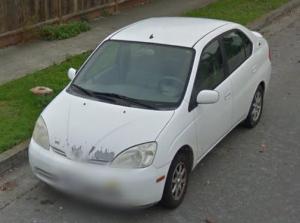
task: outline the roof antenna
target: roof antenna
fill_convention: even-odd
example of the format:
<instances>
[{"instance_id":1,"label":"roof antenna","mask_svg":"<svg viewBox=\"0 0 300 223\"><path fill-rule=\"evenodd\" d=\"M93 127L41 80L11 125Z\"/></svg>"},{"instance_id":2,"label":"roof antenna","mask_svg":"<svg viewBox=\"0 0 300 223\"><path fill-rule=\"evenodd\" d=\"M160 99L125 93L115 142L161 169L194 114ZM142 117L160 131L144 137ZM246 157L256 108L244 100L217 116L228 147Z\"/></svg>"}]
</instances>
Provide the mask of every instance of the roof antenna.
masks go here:
<instances>
[{"instance_id":1,"label":"roof antenna","mask_svg":"<svg viewBox=\"0 0 300 223\"><path fill-rule=\"evenodd\" d=\"M152 33L149 38L149 39L153 39L154 37L154 35Z\"/></svg>"}]
</instances>

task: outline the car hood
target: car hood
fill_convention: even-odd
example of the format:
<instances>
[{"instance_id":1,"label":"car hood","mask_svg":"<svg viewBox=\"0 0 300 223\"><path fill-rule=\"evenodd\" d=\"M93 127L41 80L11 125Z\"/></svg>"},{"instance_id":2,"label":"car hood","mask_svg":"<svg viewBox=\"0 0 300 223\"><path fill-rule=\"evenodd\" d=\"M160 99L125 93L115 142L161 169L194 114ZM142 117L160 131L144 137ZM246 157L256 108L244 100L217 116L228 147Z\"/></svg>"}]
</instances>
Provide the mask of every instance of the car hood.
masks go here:
<instances>
[{"instance_id":1,"label":"car hood","mask_svg":"<svg viewBox=\"0 0 300 223\"><path fill-rule=\"evenodd\" d=\"M64 91L52 101L42 114L44 120L48 129L50 145L54 152L72 159L93 161L98 162L109 162L117 155L124 150L135 145L156 140L157 137L166 125L173 115L175 111L160 111L121 106L87 99L75 96Z\"/></svg>"}]
</instances>

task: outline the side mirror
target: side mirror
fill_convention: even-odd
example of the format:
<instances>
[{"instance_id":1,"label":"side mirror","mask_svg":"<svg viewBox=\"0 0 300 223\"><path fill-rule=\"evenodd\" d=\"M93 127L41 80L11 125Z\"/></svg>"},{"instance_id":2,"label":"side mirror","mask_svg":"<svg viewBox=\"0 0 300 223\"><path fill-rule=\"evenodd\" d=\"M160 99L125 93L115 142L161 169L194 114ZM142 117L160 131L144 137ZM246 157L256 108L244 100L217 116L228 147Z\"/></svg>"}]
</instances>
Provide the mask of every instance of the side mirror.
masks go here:
<instances>
[{"instance_id":1,"label":"side mirror","mask_svg":"<svg viewBox=\"0 0 300 223\"><path fill-rule=\"evenodd\" d=\"M76 72L76 69L72 68L69 68L68 72L67 73L69 79L72 80L75 78L77 70Z\"/></svg>"},{"instance_id":2,"label":"side mirror","mask_svg":"<svg viewBox=\"0 0 300 223\"><path fill-rule=\"evenodd\" d=\"M213 104L217 102L218 102L219 98L219 93L217 91L211 90L202 90L202 92L201 90L197 96L197 103L200 104Z\"/></svg>"}]
</instances>

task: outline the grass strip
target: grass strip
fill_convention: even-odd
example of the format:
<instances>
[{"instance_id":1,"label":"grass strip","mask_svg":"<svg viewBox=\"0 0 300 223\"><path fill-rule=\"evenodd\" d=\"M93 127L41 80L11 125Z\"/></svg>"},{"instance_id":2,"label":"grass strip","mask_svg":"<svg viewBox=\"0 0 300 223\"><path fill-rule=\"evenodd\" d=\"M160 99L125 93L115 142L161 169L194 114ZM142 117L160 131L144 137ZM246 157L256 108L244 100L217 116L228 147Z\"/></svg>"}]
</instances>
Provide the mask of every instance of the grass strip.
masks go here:
<instances>
[{"instance_id":1,"label":"grass strip","mask_svg":"<svg viewBox=\"0 0 300 223\"><path fill-rule=\"evenodd\" d=\"M90 30L90 25L85 21L72 21L74 22L70 22L61 24L47 25L42 27L40 31L40 35L42 39L47 40L60 40L70 38L76 36L82 32L86 32L86 31Z\"/></svg>"},{"instance_id":2,"label":"grass strip","mask_svg":"<svg viewBox=\"0 0 300 223\"><path fill-rule=\"evenodd\" d=\"M89 53L85 53L71 57L60 64L54 65L42 70L35 72L24 77L7 83L0 86L0 153L23 141L31 136L36 119L46 105L67 85L69 81L66 73L69 67L79 68L80 66L87 57ZM50 87L55 92L50 96L39 96L33 95L30 89L36 86L45 86Z\"/></svg>"},{"instance_id":3,"label":"grass strip","mask_svg":"<svg viewBox=\"0 0 300 223\"><path fill-rule=\"evenodd\" d=\"M210 4L205 7L190 11L185 13L185 16L194 17L202 17L218 19L226 20L239 23L245 25L246 25L261 17L267 13L275 9L288 2L290 0L220 0Z\"/></svg>"}]
</instances>

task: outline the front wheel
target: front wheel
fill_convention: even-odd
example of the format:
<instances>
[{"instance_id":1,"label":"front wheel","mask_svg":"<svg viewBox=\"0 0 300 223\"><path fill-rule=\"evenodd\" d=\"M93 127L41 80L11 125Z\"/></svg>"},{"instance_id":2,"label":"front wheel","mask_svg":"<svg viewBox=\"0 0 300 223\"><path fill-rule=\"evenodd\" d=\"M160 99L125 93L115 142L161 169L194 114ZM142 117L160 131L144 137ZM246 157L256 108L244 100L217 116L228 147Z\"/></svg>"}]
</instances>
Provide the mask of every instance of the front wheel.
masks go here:
<instances>
[{"instance_id":1,"label":"front wheel","mask_svg":"<svg viewBox=\"0 0 300 223\"><path fill-rule=\"evenodd\" d=\"M262 86L260 85L257 89L256 91L253 99L251 105L248 115L245 121L244 120L244 125L249 128L252 128L256 126L260 120L262 113L263 108L264 90Z\"/></svg>"},{"instance_id":2,"label":"front wheel","mask_svg":"<svg viewBox=\"0 0 300 223\"><path fill-rule=\"evenodd\" d=\"M172 162L170 167L165 185L163 196L161 202L163 206L168 208L173 209L179 206L183 200L183 199L185 195L188 183L189 175L189 164L187 158L183 153L178 153L175 157Z\"/></svg>"}]
</instances>

